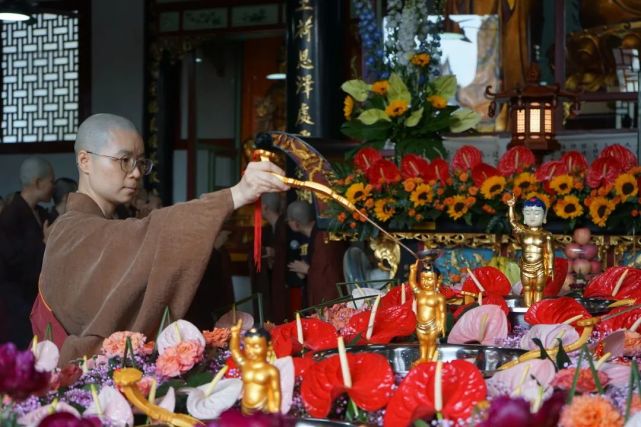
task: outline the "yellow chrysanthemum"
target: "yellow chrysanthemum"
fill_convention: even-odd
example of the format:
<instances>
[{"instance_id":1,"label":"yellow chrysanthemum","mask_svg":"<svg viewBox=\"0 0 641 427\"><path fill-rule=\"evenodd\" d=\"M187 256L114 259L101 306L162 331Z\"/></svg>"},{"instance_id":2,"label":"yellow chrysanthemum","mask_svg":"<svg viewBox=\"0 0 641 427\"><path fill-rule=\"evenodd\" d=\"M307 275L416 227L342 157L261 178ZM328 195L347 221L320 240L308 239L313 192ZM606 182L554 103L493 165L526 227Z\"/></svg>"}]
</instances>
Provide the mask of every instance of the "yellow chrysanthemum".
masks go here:
<instances>
[{"instance_id":1,"label":"yellow chrysanthemum","mask_svg":"<svg viewBox=\"0 0 641 427\"><path fill-rule=\"evenodd\" d=\"M380 80L382 81L377 81L372 84L372 91L380 95L384 95L387 93L389 86L389 82L386 80Z\"/></svg>"},{"instance_id":2,"label":"yellow chrysanthemum","mask_svg":"<svg viewBox=\"0 0 641 427\"><path fill-rule=\"evenodd\" d=\"M422 67L427 66L430 62L431 58L429 54L423 53L419 53L421 54L415 54L410 60L412 64Z\"/></svg>"},{"instance_id":3,"label":"yellow chrysanthemum","mask_svg":"<svg viewBox=\"0 0 641 427\"><path fill-rule=\"evenodd\" d=\"M344 116L346 120L350 120L353 111L354 105L354 100L351 96L347 95L344 100L344 109L343 107Z\"/></svg>"},{"instance_id":4,"label":"yellow chrysanthemum","mask_svg":"<svg viewBox=\"0 0 641 427\"><path fill-rule=\"evenodd\" d=\"M593 198L589 206L589 212L591 219L593 223L600 227L605 227L606 222L610 215L615 209L616 205L613 201L605 197L599 196Z\"/></svg>"},{"instance_id":5,"label":"yellow chrysanthemum","mask_svg":"<svg viewBox=\"0 0 641 427\"><path fill-rule=\"evenodd\" d=\"M443 97L439 95L432 95L427 98L427 99L431 104L434 108L441 109L445 108L447 105L447 100Z\"/></svg>"},{"instance_id":6,"label":"yellow chrysanthemum","mask_svg":"<svg viewBox=\"0 0 641 427\"><path fill-rule=\"evenodd\" d=\"M546 209L549 209L551 201L549 196L543 193L535 192L530 192L525 195L524 200L531 199L529 198L535 197L543 201L546 206Z\"/></svg>"},{"instance_id":7,"label":"yellow chrysanthemum","mask_svg":"<svg viewBox=\"0 0 641 427\"><path fill-rule=\"evenodd\" d=\"M469 210L469 208L466 197L461 195L455 195L450 198L446 203L448 206L447 213L451 218L455 220L459 219L465 215Z\"/></svg>"},{"instance_id":8,"label":"yellow chrysanthemum","mask_svg":"<svg viewBox=\"0 0 641 427\"><path fill-rule=\"evenodd\" d=\"M394 216L395 212L394 200L389 198L384 199L380 199L375 201L374 209L374 213L377 219L383 222L385 222Z\"/></svg>"},{"instance_id":9,"label":"yellow chrysanthemum","mask_svg":"<svg viewBox=\"0 0 641 427\"><path fill-rule=\"evenodd\" d=\"M572 176L565 174L564 175L560 175L553 178L550 182L549 186L556 194L560 195L564 195L569 194L572 190L574 186L574 180Z\"/></svg>"},{"instance_id":10,"label":"yellow chrysanthemum","mask_svg":"<svg viewBox=\"0 0 641 427\"><path fill-rule=\"evenodd\" d=\"M531 192L537 186L537 181L535 175L529 172L523 172L516 176L513 183L513 188L520 188L520 194Z\"/></svg>"},{"instance_id":11,"label":"yellow chrysanthemum","mask_svg":"<svg viewBox=\"0 0 641 427\"><path fill-rule=\"evenodd\" d=\"M638 185L636 179L633 174L625 173L618 176L614 184L615 194L625 200L630 197L635 197L638 193Z\"/></svg>"},{"instance_id":12,"label":"yellow chrysanthemum","mask_svg":"<svg viewBox=\"0 0 641 427\"><path fill-rule=\"evenodd\" d=\"M390 117L396 117L400 116L405 113L408 109L408 102L404 100L392 100L386 108L385 113Z\"/></svg>"},{"instance_id":13,"label":"yellow chrysanthemum","mask_svg":"<svg viewBox=\"0 0 641 427\"><path fill-rule=\"evenodd\" d=\"M412 201L414 207L418 207L423 206L431 202L433 198L432 189L429 185L425 184L419 184L416 188L410 195L410 201Z\"/></svg>"},{"instance_id":14,"label":"yellow chrysanthemum","mask_svg":"<svg viewBox=\"0 0 641 427\"><path fill-rule=\"evenodd\" d=\"M371 190L371 185L366 185L362 183L354 183L346 190L345 196L351 203L355 203L368 198Z\"/></svg>"},{"instance_id":15,"label":"yellow chrysanthemum","mask_svg":"<svg viewBox=\"0 0 641 427\"><path fill-rule=\"evenodd\" d=\"M564 219L569 219L576 218L583 215L583 208L578 197L572 195L568 195L560 199L556 202L554 206L554 210L557 216Z\"/></svg>"},{"instance_id":16,"label":"yellow chrysanthemum","mask_svg":"<svg viewBox=\"0 0 641 427\"><path fill-rule=\"evenodd\" d=\"M484 181L481 186L480 191L484 198L489 200L493 198L501 193L505 190L506 181L505 177L501 176L491 176Z\"/></svg>"}]
</instances>

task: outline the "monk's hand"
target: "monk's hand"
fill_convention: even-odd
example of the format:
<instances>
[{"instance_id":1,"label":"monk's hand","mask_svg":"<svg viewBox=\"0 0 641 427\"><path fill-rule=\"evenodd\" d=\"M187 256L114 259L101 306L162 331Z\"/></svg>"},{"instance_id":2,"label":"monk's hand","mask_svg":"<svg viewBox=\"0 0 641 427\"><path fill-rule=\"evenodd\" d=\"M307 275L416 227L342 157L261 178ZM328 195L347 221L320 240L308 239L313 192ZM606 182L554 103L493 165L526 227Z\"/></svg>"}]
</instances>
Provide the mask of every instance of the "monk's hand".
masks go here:
<instances>
[{"instance_id":1,"label":"monk's hand","mask_svg":"<svg viewBox=\"0 0 641 427\"><path fill-rule=\"evenodd\" d=\"M284 183L274 174L284 176L285 174L282 169L270 162L265 161L261 162L250 162L244 172L240 182L231 188L232 197L235 209L242 207L255 201L264 193L273 192L279 192L288 190L289 186Z\"/></svg>"},{"instance_id":2,"label":"monk's hand","mask_svg":"<svg viewBox=\"0 0 641 427\"><path fill-rule=\"evenodd\" d=\"M300 260L296 260L288 264L288 267L289 271L295 272L302 275L307 275L310 267L309 264L304 261Z\"/></svg>"}]
</instances>

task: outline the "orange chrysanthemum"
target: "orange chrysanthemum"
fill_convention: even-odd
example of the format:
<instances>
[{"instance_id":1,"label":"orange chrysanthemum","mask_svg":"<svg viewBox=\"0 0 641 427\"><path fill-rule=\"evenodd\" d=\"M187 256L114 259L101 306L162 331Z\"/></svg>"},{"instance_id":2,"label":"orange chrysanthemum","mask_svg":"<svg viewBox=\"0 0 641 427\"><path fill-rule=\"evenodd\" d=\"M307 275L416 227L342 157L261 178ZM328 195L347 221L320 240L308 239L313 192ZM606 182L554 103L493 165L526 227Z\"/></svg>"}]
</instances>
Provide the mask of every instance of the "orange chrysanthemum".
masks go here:
<instances>
[{"instance_id":1,"label":"orange chrysanthemum","mask_svg":"<svg viewBox=\"0 0 641 427\"><path fill-rule=\"evenodd\" d=\"M562 410L559 425L563 427L622 427L624 424L624 420L621 414L609 400L599 395L582 395L580 396L575 396L571 404L565 406Z\"/></svg>"},{"instance_id":2,"label":"orange chrysanthemum","mask_svg":"<svg viewBox=\"0 0 641 427\"><path fill-rule=\"evenodd\" d=\"M427 98L427 99L435 109L442 109L446 107L447 105L447 100L443 97L439 95L432 95Z\"/></svg>"},{"instance_id":3,"label":"orange chrysanthemum","mask_svg":"<svg viewBox=\"0 0 641 427\"><path fill-rule=\"evenodd\" d=\"M408 102L405 100L400 100L392 100L386 108L385 113L390 117L397 117L403 115L408 109Z\"/></svg>"},{"instance_id":4,"label":"orange chrysanthemum","mask_svg":"<svg viewBox=\"0 0 641 427\"><path fill-rule=\"evenodd\" d=\"M387 92L389 88L389 82L386 80L382 80L380 81L376 81L376 82L372 84L372 91L380 95L385 95Z\"/></svg>"},{"instance_id":5,"label":"orange chrysanthemum","mask_svg":"<svg viewBox=\"0 0 641 427\"><path fill-rule=\"evenodd\" d=\"M410 60L411 63L418 66L422 67L427 66L430 62L431 58L429 54L423 53L419 53L421 54L415 54Z\"/></svg>"}]
</instances>

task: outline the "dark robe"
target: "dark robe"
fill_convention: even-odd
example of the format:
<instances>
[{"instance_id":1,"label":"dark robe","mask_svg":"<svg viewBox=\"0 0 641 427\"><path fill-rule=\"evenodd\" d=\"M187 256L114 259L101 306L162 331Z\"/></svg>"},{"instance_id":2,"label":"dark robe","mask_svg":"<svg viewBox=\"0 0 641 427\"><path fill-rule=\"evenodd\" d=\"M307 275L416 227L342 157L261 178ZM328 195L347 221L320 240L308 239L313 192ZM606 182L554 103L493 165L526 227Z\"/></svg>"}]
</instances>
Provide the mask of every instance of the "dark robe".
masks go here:
<instances>
[{"instance_id":1,"label":"dark robe","mask_svg":"<svg viewBox=\"0 0 641 427\"><path fill-rule=\"evenodd\" d=\"M66 213L58 218L52 227L44 258L40 288L42 297L68 335L61 349L61 364L74 358L96 354L103 340L114 332L127 330L141 332L150 339L154 339L165 307L169 307L173 319L184 317L189 308L210 258L215 239L226 216L234 209L231 193L228 189L205 195L202 199L155 210L143 219L114 220L105 218L100 208L89 196L79 193L70 193ZM44 304L36 304L32 313L34 332L42 335L46 326L37 321Z\"/></svg>"},{"instance_id":2,"label":"dark robe","mask_svg":"<svg viewBox=\"0 0 641 427\"><path fill-rule=\"evenodd\" d=\"M4 209L0 215L0 253L2 269L0 276L0 290L8 307L7 318L10 323L9 334L0 337L13 342L20 347L27 345L32 337L29 319L29 311L37 295L38 279L42 264L45 248L42 224L48 219L47 210L37 205L34 212L20 194L16 193L12 200Z\"/></svg>"},{"instance_id":3,"label":"dark robe","mask_svg":"<svg viewBox=\"0 0 641 427\"><path fill-rule=\"evenodd\" d=\"M263 296L263 302L265 319L277 323L282 323L287 317L289 302L286 286L286 256L287 224L284 216L280 215L273 229L270 223L262 227L262 235L261 239L263 248L268 247L273 248L275 253L273 263L270 269L266 259L262 258L261 271L256 270L253 254L253 247L248 259L253 293L260 292Z\"/></svg>"},{"instance_id":4,"label":"dark robe","mask_svg":"<svg viewBox=\"0 0 641 427\"><path fill-rule=\"evenodd\" d=\"M344 242L329 241L325 242L328 238L327 234L318 230L314 227L310 240L311 244L308 250L308 257L310 267L306 279L306 292L307 306L313 306L339 297L339 295L335 284L344 281L342 264L346 246Z\"/></svg>"}]
</instances>

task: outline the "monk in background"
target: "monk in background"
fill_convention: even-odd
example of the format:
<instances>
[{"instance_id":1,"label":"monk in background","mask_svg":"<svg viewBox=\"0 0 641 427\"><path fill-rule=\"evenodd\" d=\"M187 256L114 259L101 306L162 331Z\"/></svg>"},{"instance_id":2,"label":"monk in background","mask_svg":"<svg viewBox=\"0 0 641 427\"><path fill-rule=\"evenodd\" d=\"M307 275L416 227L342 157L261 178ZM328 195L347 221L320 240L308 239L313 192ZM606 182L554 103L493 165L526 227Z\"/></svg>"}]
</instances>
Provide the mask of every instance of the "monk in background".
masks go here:
<instances>
[{"instance_id":1,"label":"monk in background","mask_svg":"<svg viewBox=\"0 0 641 427\"><path fill-rule=\"evenodd\" d=\"M40 291L31 315L34 333L43 338L48 322L52 325L53 339L61 348L61 365L74 358L97 353L104 338L116 331L127 330L141 332L150 337L155 336L164 309L168 306L174 318L181 318L187 313L211 255L216 238L226 217L235 209L253 202L264 192L284 191L289 188L271 173L284 174L281 169L268 162L250 163L238 184L230 188L207 194L199 199L152 211L149 215L141 219L112 220L117 206L131 201L141 183L141 176L150 173L153 166L150 160L144 158L144 144L134 125L129 120L110 114L97 114L86 119L79 127L74 148L79 172L79 191L69 195L66 212L53 224L45 253L39 287Z\"/></svg>"}]
</instances>

